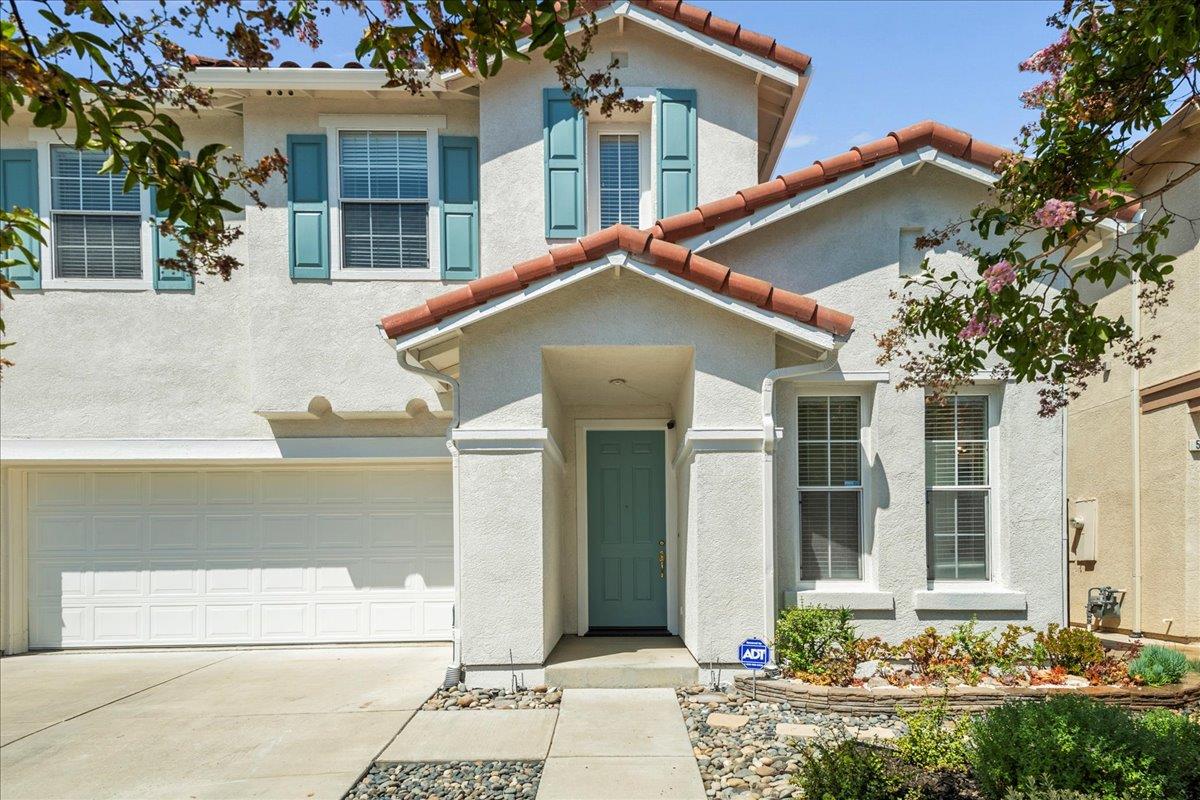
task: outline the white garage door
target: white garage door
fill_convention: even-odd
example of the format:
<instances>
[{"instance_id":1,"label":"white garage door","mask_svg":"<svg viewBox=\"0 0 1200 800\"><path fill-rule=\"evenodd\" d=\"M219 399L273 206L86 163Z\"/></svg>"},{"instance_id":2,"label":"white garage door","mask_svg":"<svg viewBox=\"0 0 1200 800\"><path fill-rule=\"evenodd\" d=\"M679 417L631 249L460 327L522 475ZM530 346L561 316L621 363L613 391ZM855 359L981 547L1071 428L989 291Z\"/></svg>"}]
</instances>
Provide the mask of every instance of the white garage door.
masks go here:
<instances>
[{"instance_id":1,"label":"white garage door","mask_svg":"<svg viewBox=\"0 0 1200 800\"><path fill-rule=\"evenodd\" d=\"M49 471L30 474L27 512L31 647L425 640L450 638L452 604L452 553L449 468L425 467L321 469L302 468Z\"/></svg>"}]
</instances>

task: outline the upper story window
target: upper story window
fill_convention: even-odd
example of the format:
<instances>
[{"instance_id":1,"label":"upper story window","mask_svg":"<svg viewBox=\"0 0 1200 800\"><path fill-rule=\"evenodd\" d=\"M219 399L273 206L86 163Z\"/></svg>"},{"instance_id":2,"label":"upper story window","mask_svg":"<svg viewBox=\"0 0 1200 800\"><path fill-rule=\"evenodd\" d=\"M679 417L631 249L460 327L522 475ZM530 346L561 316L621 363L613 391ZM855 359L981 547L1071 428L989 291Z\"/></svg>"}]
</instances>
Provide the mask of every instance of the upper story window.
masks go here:
<instances>
[{"instance_id":1,"label":"upper story window","mask_svg":"<svg viewBox=\"0 0 1200 800\"><path fill-rule=\"evenodd\" d=\"M798 398L798 472L800 515L800 556L802 580L857 580L861 578L862 476L860 397L855 396L813 397Z\"/></svg>"},{"instance_id":2,"label":"upper story window","mask_svg":"<svg viewBox=\"0 0 1200 800\"><path fill-rule=\"evenodd\" d=\"M929 579L963 579L986 580L988 576L988 550L990 494L988 398L982 395L957 395L940 402L927 398L925 412L927 557Z\"/></svg>"},{"instance_id":3,"label":"upper story window","mask_svg":"<svg viewBox=\"0 0 1200 800\"><path fill-rule=\"evenodd\" d=\"M142 235L143 222L140 190L122 191L126 173L98 174L107 157L106 152L82 151L58 145L50 147L51 200L51 233L53 241L53 276L62 279L139 279L143 278Z\"/></svg>"},{"instance_id":4,"label":"upper story window","mask_svg":"<svg viewBox=\"0 0 1200 800\"><path fill-rule=\"evenodd\" d=\"M425 132L391 131L340 131L338 148L343 251L343 269L428 269L430 265L428 231L429 207L429 173L427 136Z\"/></svg>"},{"instance_id":5,"label":"upper story window","mask_svg":"<svg viewBox=\"0 0 1200 800\"><path fill-rule=\"evenodd\" d=\"M620 223L638 227L640 223L640 204L641 200L639 136L635 134L600 134L599 139L599 211L601 228Z\"/></svg>"}]
</instances>

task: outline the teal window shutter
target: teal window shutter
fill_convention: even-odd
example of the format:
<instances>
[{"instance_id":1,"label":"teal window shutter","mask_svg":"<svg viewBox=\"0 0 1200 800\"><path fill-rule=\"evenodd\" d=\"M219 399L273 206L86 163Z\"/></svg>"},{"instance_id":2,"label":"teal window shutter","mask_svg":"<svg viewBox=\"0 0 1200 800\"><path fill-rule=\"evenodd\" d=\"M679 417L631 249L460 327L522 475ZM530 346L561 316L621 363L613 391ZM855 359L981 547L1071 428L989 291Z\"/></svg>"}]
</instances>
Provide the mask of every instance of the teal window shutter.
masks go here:
<instances>
[{"instance_id":1,"label":"teal window shutter","mask_svg":"<svg viewBox=\"0 0 1200 800\"><path fill-rule=\"evenodd\" d=\"M293 134L287 136L287 148L289 164L288 181L288 199L290 266L290 275L295 280L325 280L330 278L329 216L327 154L327 137L323 134Z\"/></svg>"},{"instance_id":2,"label":"teal window shutter","mask_svg":"<svg viewBox=\"0 0 1200 800\"><path fill-rule=\"evenodd\" d=\"M479 172L478 141L477 137L461 137L441 136L439 141L440 194L442 203L441 226L441 275L446 280L470 279L478 277L480 268L479 231Z\"/></svg>"},{"instance_id":3,"label":"teal window shutter","mask_svg":"<svg viewBox=\"0 0 1200 800\"><path fill-rule=\"evenodd\" d=\"M29 208L39 213L38 161L36 149L0 149L0 207L7 211L15 207ZM7 276L22 289L39 289L41 285L41 273L30 264L26 263L7 268ZM24 246L40 260L40 243L30 236L22 235ZM21 257L17 250L6 257Z\"/></svg>"},{"instance_id":4,"label":"teal window shutter","mask_svg":"<svg viewBox=\"0 0 1200 800\"><path fill-rule=\"evenodd\" d=\"M174 236L164 235L156 229L153 232L153 248L154 266L153 281L155 290L160 292L183 291L192 291L194 287L194 277L191 273L161 266L162 260L176 257L178 253L178 241ZM152 212L156 220L166 219L167 213L158 209L156 199L156 190L151 188L149 195ZM186 158L189 153L181 152L179 157Z\"/></svg>"},{"instance_id":5,"label":"teal window shutter","mask_svg":"<svg viewBox=\"0 0 1200 800\"><path fill-rule=\"evenodd\" d=\"M697 205L697 126L695 90L679 89L659 89L657 93L658 110L658 214L660 218L690 211Z\"/></svg>"},{"instance_id":6,"label":"teal window shutter","mask_svg":"<svg viewBox=\"0 0 1200 800\"><path fill-rule=\"evenodd\" d=\"M549 238L576 238L585 234L585 118L583 112L572 105L570 95L559 88L546 88L543 96L545 179L545 235Z\"/></svg>"}]
</instances>

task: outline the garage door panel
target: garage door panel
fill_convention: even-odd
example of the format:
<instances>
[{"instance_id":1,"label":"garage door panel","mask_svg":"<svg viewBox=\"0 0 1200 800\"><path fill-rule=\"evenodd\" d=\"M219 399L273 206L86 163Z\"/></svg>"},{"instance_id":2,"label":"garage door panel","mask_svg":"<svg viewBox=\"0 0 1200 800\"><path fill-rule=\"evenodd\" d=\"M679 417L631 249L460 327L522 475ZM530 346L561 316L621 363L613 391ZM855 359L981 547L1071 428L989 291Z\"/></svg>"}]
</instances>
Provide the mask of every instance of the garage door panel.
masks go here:
<instances>
[{"instance_id":1,"label":"garage door panel","mask_svg":"<svg viewBox=\"0 0 1200 800\"><path fill-rule=\"evenodd\" d=\"M96 505L109 506L140 506L143 502L143 482L141 473L98 473L93 476L94 501Z\"/></svg>"},{"instance_id":2,"label":"garage door panel","mask_svg":"<svg viewBox=\"0 0 1200 800\"><path fill-rule=\"evenodd\" d=\"M450 633L453 570L447 469L263 470L219 468L214 470L57 472L30 475L29 554L31 646L44 647L218 643L445 639Z\"/></svg>"},{"instance_id":3,"label":"garage door panel","mask_svg":"<svg viewBox=\"0 0 1200 800\"><path fill-rule=\"evenodd\" d=\"M143 628L143 616L146 609L141 606L128 605L124 606L104 606L91 609L91 615L95 629L92 637L98 643L118 644L138 642L146 638Z\"/></svg>"},{"instance_id":4,"label":"garage door panel","mask_svg":"<svg viewBox=\"0 0 1200 800\"><path fill-rule=\"evenodd\" d=\"M199 473L193 472L150 472L149 477L149 502L154 505L175 505L180 504L195 505L199 500Z\"/></svg>"},{"instance_id":5,"label":"garage door panel","mask_svg":"<svg viewBox=\"0 0 1200 800\"><path fill-rule=\"evenodd\" d=\"M254 473L233 471L213 471L205 474L205 498L207 503L211 505L251 505L255 502L254 493Z\"/></svg>"},{"instance_id":6,"label":"garage door panel","mask_svg":"<svg viewBox=\"0 0 1200 800\"><path fill-rule=\"evenodd\" d=\"M178 595L196 595L200 594L199 563L193 560L179 561L155 559L148 563L149 579L149 593L151 597Z\"/></svg>"},{"instance_id":7,"label":"garage door panel","mask_svg":"<svg viewBox=\"0 0 1200 800\"><path fill-rule=\"evenodd\" d=\"M88 547L88 519L82 516L67 516L39 515L34 518L31 533L31 546L45 552L71 552L86 551Z\"/></svg>"},{"instance_id":8,"label":"garage door panel","mask_svg":"<svg viewBox=\"0 0 1200 800\"><path fill-rule=\"evenodd\" d=\"M307 504L312 495L310 484L310 473L299 471L267 471L260 473L261 487L261 499L263 503L270 504L276 503L302 505Z\"/></svg>"},{"instance_id":9,"label":"garage door panel","mask_svg":"<svg viewBox=\"0 0 1200 800\"><path fill-rule=\"evenodd\" d=\"M204 519L204 547L209 550L247 550L258 549L261 545L258 529L258 519L251 513L232 515L206 515Z\"/></svg>"},{"instance_id":10,"label":"garage door panel","mask_svg":"<svg viewBox=\"0 0 1200 800\"><path fill-rule=\"evenodd\" d=\"M255 638L253 622L255 606L248 604L238 605L207 605L205 609L205 636L206 640L229 641L249 641Z\"/></svg>"},{"instance_id":11,"label":"garage door panel","mask_svg":"<svg viewBox=\"0 0 1200 800\"><path fill-rule=\"evenodd\" d=\"M138 515L97 515L92 519L93 531L93 548L96 553L131 551L136 552L144 550L146 546L144 518Z\"/></svg>"},{"instance_id":12,"label":"garage door panel","mask_svg":"<svg viewBox=\"0 0 1200 800\"><path fill-rule=\"evenodd\" d=\"M151 515L148 520L149 528L149 548L150 552L161 551L195 550L199 544L199 515Z\"/></svg>"},{"instance_id":13,"label":"garage door panel","mask_svg":"<svg viewBox=\"0 0 1200 800\"><path fill-rule=\"evenodd\" d=\"M90 574L92 582L91 594L100 597L140 597L144 595L143 578L146 573L146 562L139 561L107 561L93 562L90 566Z\"/></svg>"},{"instance_id":14,"label":"garage door panel","mask_svg":"<svg viewBox=\"0 0 1200 800\"><path fill-rule=\"evenodd\" d=\"M248 596L258 593L253 580L257 569L254 561L226 561L213 559L207 562L205 569L201 572L204 582L204 593L208 595L237 595Z\"/></svg>"}]
</instances>

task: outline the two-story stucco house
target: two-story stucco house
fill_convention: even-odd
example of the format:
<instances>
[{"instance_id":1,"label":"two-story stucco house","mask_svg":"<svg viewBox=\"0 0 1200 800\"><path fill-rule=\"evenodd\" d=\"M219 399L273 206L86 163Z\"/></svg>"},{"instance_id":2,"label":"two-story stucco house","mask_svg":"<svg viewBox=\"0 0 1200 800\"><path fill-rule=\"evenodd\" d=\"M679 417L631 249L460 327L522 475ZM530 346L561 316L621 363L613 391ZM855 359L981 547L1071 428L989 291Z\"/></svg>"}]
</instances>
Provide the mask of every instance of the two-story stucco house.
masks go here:
<instances>
[{"instance_id":1,"label":"two-story stucco house","mask_svg":"<svg viewBox=\"0 0 1200 800\"><path fill-rule=\"evenodd\" d=\"M3 650L96 646L450 640L470 682L507 682L511 663L532 680L562 638L605 632L672 632L702 664L734 663L743 637L770 636L777 609L800 601L848 606L865 632L894 638L971 618L1039 625L1064 619L1063 422L1038 418L1036 388L982 377L949 404L928 406L921 392L897 392L873 341L892 316L890 294L919 263L915 235L968 211L986 195L1001 150L939 123L916 123L782 177L771 177L811 76L808 56L685 2L615 2L599 8L595 59L619 58L618 79L644 110L610 119L573 108L544 59L510 65L489 81L446 75L421 96L381 89L378 71L321 64L253 70L201 59L191 79L217 91L217 108L184 122L190 150L223 141L252 160L277 148L291 158L289 180L275 179L239 220L241 269L228 284L159 271L146 198L93 173L99 163L16 121L3 129L4 203L34 203L51 228L40 271L5 309L17 365L3 377ZM961 257L951 250L930 256L948 266Z\"/></svg>"}]
</instances>

